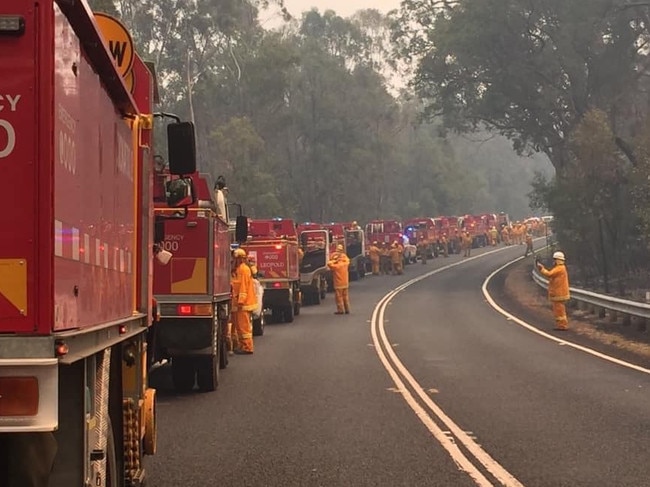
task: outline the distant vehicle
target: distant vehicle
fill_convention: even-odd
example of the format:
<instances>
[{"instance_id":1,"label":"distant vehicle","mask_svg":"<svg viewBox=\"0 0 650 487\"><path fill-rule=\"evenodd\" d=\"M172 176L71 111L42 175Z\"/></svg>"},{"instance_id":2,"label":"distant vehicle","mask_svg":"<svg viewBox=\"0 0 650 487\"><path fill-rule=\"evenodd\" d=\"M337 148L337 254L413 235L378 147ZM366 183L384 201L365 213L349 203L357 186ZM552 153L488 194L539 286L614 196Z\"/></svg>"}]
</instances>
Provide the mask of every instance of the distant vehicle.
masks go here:
<instances>
[{"instance_id":1,"label":"distant vehicle","mask_svg":"<svg viewBox=\"0 0 650 487\"><path fill-rule=\"evenodd\" d=\"M249 260L255 263L260 274L259 281L264 287L263 303L265 309L270 309L274 321L294 322L294 317L300 313L301 301L299 263L299 250L298 237L294 221L290 219L249 220L248 239L240 245L247 252Z\"/></svg>"},{"instance_id":2,"label":"distant vehicle","mask_svg":"<svg viewBox=\"0 0 650 487\"><path fill-rule=\"evenodd\" d=\"M300 266L300 288L303 304L320 304L322 299L325 299L328 286L328 278L331 272L327 265L329 259L332 242L332 232L321 224L308 222L298 225L297 229L300 246L304 254Z\"/></svg>"}]
</instances>

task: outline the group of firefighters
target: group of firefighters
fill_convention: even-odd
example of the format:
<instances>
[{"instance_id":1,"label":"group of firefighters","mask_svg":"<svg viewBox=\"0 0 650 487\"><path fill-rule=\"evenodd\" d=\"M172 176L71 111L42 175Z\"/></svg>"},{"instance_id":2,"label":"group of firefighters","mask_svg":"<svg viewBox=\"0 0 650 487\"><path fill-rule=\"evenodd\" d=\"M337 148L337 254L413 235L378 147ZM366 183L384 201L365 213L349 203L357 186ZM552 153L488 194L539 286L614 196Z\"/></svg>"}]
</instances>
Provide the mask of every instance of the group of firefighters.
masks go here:
<instances>
[{"instance_id":1,"label":"group of firefighters","mask_svg":"<svg viewBox=\"0 0 650 487\"><path fill-rule=\"evenodd\" d=\"M248 261L246 253L242 248L233 250L232 283L232 295L231 330L229 337L232 351L236 354L250 354L254 353L251 311L259 307L254 278L257 272L254 263ZM404 246L399 240L391 243L373 241L367 250L368 257L373 275L402 275L404 263ZM545 230L543 221L533 225L517 222L510 225L502 225L500 231L493 225L486 234L486 242L493 247L501 243L505 245L526 245L525 256L533 252L533 236L543 235ZM467 231L460 231L455 233L452 239L448 239L446 234L441 235L433 244L421 236L417 243L417 252L422 264L426 264L429 256L440 255L446 257L457 249L463 252L463 257L470 257L475 238ZM327 263L331 271L337 309L335 314L350 314L350 309L348 268L350 261L342 245L338 245Z\"/></svg>"}]
</instances>

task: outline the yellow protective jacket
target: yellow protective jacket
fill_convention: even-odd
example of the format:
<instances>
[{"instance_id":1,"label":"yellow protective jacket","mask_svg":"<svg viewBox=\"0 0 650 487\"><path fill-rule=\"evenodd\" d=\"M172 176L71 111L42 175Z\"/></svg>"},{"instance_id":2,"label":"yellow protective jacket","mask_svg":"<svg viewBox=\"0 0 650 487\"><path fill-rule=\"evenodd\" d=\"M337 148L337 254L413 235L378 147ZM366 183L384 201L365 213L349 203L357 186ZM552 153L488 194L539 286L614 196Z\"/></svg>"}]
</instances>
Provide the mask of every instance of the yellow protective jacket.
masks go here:
<instances>
[{"instance_id":1,"label":"yellow protective jacket","mask_svg":"<svg viewBox=\"0 0 650 487\"><path fill-rule=\"evenodd\" d=\"M390 257L392 265L393 264L398 264L402 262L402 253L399 248L400 247L392 247L389 252Z\"/></svg>"},{"instance_id":2,"label":"yellow protective jacket","mask_svg":"<svg viewBox=\"0 0 650 487\"><path fill-rule=\"evenodd\" d=\"M232 307L233 311L241 310L248 311L252 311L256 309L257 305L257 301L254 284L250 267L245 263L241 263L235 270L231 281L233 289L233 298Z\"/></svg>"},{"instance_id":3,"label":"yellow protective jacket","mask_svg":"<svg viewBox=\"0 0 650 487\"><path fill-rule=\"evenodd\" d=\"M334 252L332 255L327 265L332 270L333 283L334 289L344 289L349 287L349 278L348 269L350 261L347 255L342 252Z\"/></svg>"},{"instance_id":4,"label":"yellow protective jacket","mask_svg":"<svg viewBox=\"0 0 650 487\"><path fill-rule=\"evenodd\" d=\"M371 262L379 262L380 260L380 250L377 246L373 245L371 245L368 250L369 255Z\"/></svg>"},{"instance_id":5,"label":"yellow protective jacket","mask_svg":"<svg viewBox=\"0 0 650 487\"><path fill-rule=\"evenodd\" d=\"M548 296L550 301L560 302L564 302L570 299L568 274L565 266L562 262L561 264L556 264L553 268L549 270L542 266L539 271L549 279Z\"/></svg>"}]
</instances>

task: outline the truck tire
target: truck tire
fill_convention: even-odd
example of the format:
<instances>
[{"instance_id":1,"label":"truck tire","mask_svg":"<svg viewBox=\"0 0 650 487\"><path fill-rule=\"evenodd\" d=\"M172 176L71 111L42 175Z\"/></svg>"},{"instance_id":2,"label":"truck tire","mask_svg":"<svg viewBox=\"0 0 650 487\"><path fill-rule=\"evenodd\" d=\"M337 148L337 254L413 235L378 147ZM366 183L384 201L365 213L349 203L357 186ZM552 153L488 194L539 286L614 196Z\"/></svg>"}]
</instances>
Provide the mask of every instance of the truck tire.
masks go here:
<instances>
[{"instance_id":1,"label":"truck tire","mask_svg":"<svg viewBox=\"0 0 650 487\"><path fill-rule=\"evenodd\" d=\"M106 456L106 487L120 487L121 483L118 471L118 464L114 433L112 427L112 422L109 415L107 422Z\"/></svg>"},{"instance_id":2,"label":"truck tire","mask_svg":"<svg viewBox=\"0 0 650 487\"><path fill-rule=\"evenodd\" d=\"M279 323L283 321L283 309L277 306L272 308L272 315L271 315L273 324L274 323Z\"/></svg>"},{"instance_id":3,"label":"truck tire","mask_svg":"<svg viewBox=\"0 0 650 487\"><path fill-rule=\"evenodd\" d=\"M265 320L265 316L263 312L262 311L259 318L255 318L252 320L253 332L253 336L263 336L264 334Z\"/></svg>"},{"instance_id":4,"label":"truck tire","mask_svg":"<svg viewBox=\"0 0 650 487\"><path fill-rule=\"evenodd\" d=\"M196 357L195 361L196 365L198 387L201 392L211 392L217 389L219 382L219 355L203 356Z\"/></svg>"},{"instance_id":5,"label":"truck tire","mask_svg":"<svg viewBox=\"0 0 650 487\"><path fill-rule=\"evenodd\" d=\"M357 270L350 270L349 273L349 277L350 281L355 281L359 280L359 274Z\"/></svg>"},{"instance_id":6,"label":"truck tire","mask_svg":"<svg viewBox=\"0 0 650 487\"><path fill-rule=\"evenodd\" d=\"M220 352L219 355L219 369L226 369L229 363L228 353L229 355L228 344L227 339L225 335L225 330L221 336L219 347Z\"/></svg>"},{"instance_id":7,"label":"truck tire","mask_svg":"<svg viewBox=\"0 0 650 487\"><path fill-rule=\"evenodd\" d=\"M294 315L296 316L300 315L301 307L301 303L297 301L293 304Z\"/></svg>"},{"instance_id":8,"label":"truck tire","mask_svg":"<svg viewBox=\"0 0 650 487\"><path fill-rule=\"evenodd\" d=\"M310 301L312 301L314 305L320 305L323 298L323 293L319 290L318 290L314 293L310 293L311 298Z\"/></svg>"},{"instance_id":9,"label":"truck tire","mask_svg":"<svg viewBox=\"0 0 650 487\"><path fill-rule=\"evenodd\" d=\"M193 389L195 382L195 370L193 361L191 357L177 357L172 357L172 380L174 388L177 392L188 392Z\"/></svg>"},{"instance_id":10,"label":"truck tire","mask_svg":"<svg viewBox=\"0 0 650 487\"><path fill-rule=\"evenodd\" d=\"M288 306L283 309L283 321L286 323L292 323L294 320L294 309L292 305Z\"/></svg>"}]
</instances>

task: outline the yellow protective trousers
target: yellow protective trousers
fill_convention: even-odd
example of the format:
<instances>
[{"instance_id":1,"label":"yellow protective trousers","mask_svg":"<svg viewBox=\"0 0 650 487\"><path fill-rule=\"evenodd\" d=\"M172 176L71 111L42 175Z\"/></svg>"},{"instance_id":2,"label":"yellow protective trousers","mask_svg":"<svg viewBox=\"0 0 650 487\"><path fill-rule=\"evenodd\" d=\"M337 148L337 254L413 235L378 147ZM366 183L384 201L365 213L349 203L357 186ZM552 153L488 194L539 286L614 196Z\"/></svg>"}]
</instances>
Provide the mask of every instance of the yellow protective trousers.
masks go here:
<instances>
[{"instance_id":1,"label":"yellow protective trousers","mask_svg":"<svg viewBox=\"0 0 650 487\"><path fill-rule=\"evenodd\" d=\"M233 330L232 329L234 346L243 351L252 352L254 351L253 338L253 332L251 318L251 311L237 310L232 312Z\"/></svg>"},{"instance_id":2,"label":"yellow protective trousers","mask_svg":"<svg viewBox=\"0 0 650 487\"><path fill-rule=\"evenodd\" d=\"M556 327L559 328L566 329L568 326L568 319L566 313L566 308L564 302L560 302L552 301L552 309L555 320Z\"/></svg>"},{"instance_id":3,"label":"yellow protective trousers","mask_svg":"<svg viewBox=\"0 0 650 487\"><path fill-rule=\"evenodd\" d=\"M335 288L335 299L338 313L348 312L348 314L350 310L349 289L347 288Z\"/></svg>"}]
</instances>

